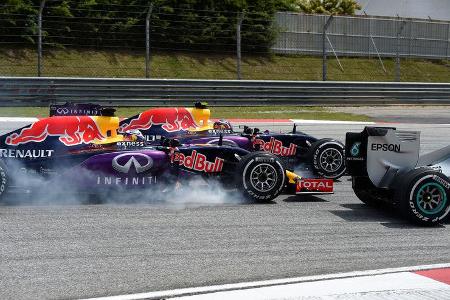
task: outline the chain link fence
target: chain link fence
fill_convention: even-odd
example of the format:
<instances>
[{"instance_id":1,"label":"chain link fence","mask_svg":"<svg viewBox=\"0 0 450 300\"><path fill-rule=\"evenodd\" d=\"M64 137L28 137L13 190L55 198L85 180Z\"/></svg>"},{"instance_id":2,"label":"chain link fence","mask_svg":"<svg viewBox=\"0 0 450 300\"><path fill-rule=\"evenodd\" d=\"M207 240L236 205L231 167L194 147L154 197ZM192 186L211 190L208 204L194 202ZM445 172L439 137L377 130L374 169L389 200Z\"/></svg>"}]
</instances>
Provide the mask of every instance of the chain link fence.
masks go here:
<instances>
[{"instance_id":1,"label":"chain link fence","mask_svg":"<svg viewBox=\"0 0 450 300\"><path fill-rule=\"evenodd\" d=\"M40 5L33 6L29 11L8 11L6 4L0 12L0 76L50 76L182 78L217 79L316 80L403 81L427 81L450 82L449 44L450 22L391 18L359 17L337 17L283 13L268 15L257 12L180 9L169 9L155 5L109 5L93 9L76 6L69 15L59 12L52 2L41 0ZM76 1L65 1L70 4Z\"/></svg>"}]
</instances>

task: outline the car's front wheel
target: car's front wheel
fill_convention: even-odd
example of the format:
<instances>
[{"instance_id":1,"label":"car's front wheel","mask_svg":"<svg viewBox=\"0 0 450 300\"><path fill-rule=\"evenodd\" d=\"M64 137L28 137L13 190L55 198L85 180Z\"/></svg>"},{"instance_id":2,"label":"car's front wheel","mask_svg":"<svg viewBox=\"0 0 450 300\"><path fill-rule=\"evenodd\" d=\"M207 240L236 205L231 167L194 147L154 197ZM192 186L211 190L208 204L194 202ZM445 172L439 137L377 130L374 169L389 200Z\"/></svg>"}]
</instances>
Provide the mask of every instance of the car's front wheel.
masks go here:
<instances>
[{"instance_id":1,"label":"car's front wheel","mask_svg":"<svg viewBox=\"0 0 450 300\"><path fill-rule=\"evenodd\" d=\"M251 153L242 158L237 167L236 186L246 198L258 202L267 202L276 198L283 190L286 177L283 165L280 159L271 154L263 152L254 152L256 153Z\"/></svg>"}]
</instances>

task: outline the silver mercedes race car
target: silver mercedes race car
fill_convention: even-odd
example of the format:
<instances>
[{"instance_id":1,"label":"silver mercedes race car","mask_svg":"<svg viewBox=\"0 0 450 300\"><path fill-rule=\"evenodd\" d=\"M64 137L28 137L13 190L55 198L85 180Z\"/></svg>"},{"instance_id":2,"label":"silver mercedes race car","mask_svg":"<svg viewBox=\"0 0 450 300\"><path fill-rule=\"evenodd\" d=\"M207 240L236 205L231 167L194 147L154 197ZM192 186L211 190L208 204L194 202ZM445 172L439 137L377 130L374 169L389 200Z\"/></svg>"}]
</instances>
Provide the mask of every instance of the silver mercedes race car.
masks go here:
<instances>
[{"instance_id":1,"label":"silver mercedes race car","mask_svg":"<svg viewBox=\"0 0 450 300\"><path fill-rule=\"evenodd\" d=\"M348 173L352 176L352 187L357 197L363 202L372 206L376 206L387 203L398 209L400 213L412 221L422 225L431 225L444 222L449 217L450 207L449 197L450 193L450 145L419 157L420 141L420 132L412 131L401 131L394 128L374 127L366 127L361 133L346 133L346 161Z\"/></svg>"}]
</instances>

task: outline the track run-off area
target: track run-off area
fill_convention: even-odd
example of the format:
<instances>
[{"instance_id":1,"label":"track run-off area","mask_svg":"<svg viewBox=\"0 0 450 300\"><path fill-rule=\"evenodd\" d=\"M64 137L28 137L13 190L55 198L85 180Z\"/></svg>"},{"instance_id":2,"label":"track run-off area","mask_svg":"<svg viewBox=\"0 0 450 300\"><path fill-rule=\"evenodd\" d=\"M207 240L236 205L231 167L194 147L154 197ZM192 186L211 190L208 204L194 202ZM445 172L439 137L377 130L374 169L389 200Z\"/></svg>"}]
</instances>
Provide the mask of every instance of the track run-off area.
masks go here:
<instances>
[{"instance_id":1,"label":"track run-off area","mask_svg":"<svg viewBox=\"0 0 450 300\"><path fill-rule=\"evenodd\" d=\"M335 186L335 194L323 196L280 196L270 204L253 204L237 203L233 200L211 204L205 199L181 204L147 203L86 205L82 204L40 204L0 205L0 299L84 298L253 281L430 264L450 263L450 225L425 229L411 224L389 211L373 209L363 204L354 196L348 177L343 177ZM421 131L421 154L449 145L449 124L380 124L404 129ZM346 131L361 131L365 124L303 124L296 128L317 137L334 137L344 142ZM0 122L1 134L16 128L26 123ZM291 130L291 125L253 124L262 129Z\"/></svg>"}]
</instances>

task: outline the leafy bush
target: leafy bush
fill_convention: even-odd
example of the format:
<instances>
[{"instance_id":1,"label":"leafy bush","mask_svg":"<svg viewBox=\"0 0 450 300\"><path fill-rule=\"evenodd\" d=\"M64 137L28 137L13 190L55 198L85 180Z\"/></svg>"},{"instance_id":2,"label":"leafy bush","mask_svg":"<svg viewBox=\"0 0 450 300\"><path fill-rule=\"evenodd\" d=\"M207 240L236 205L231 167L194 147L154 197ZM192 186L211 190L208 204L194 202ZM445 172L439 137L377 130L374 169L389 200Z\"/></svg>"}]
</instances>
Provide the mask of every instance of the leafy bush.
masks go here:
<instances>
[{"instance_id":1,"label":"leafy bush","mask_svg":"<svg viewBox=\"0 0 450 300\"><path fill-rule=\"evenodd\" d=\"M228 0L222 1L202 0L154 0L151 18L151 45L153 49L183 49L199 51L219 50L223 52L235 50L236 25L238 13L244 12L242 31L242 44L245 51L267 52L276 36L273 24L274 13L279 10L292 10L294 0ZM61 1L47 1L44 11L44 42L46 46L63 47L142 49L145 47L145 19L148 8L148 0L63 0ZM4 44L13 44L30 45L37 42L37 18L40 0L6 0L6 3L0 6L0 34Z\"/></svg>"}]
</instances>

